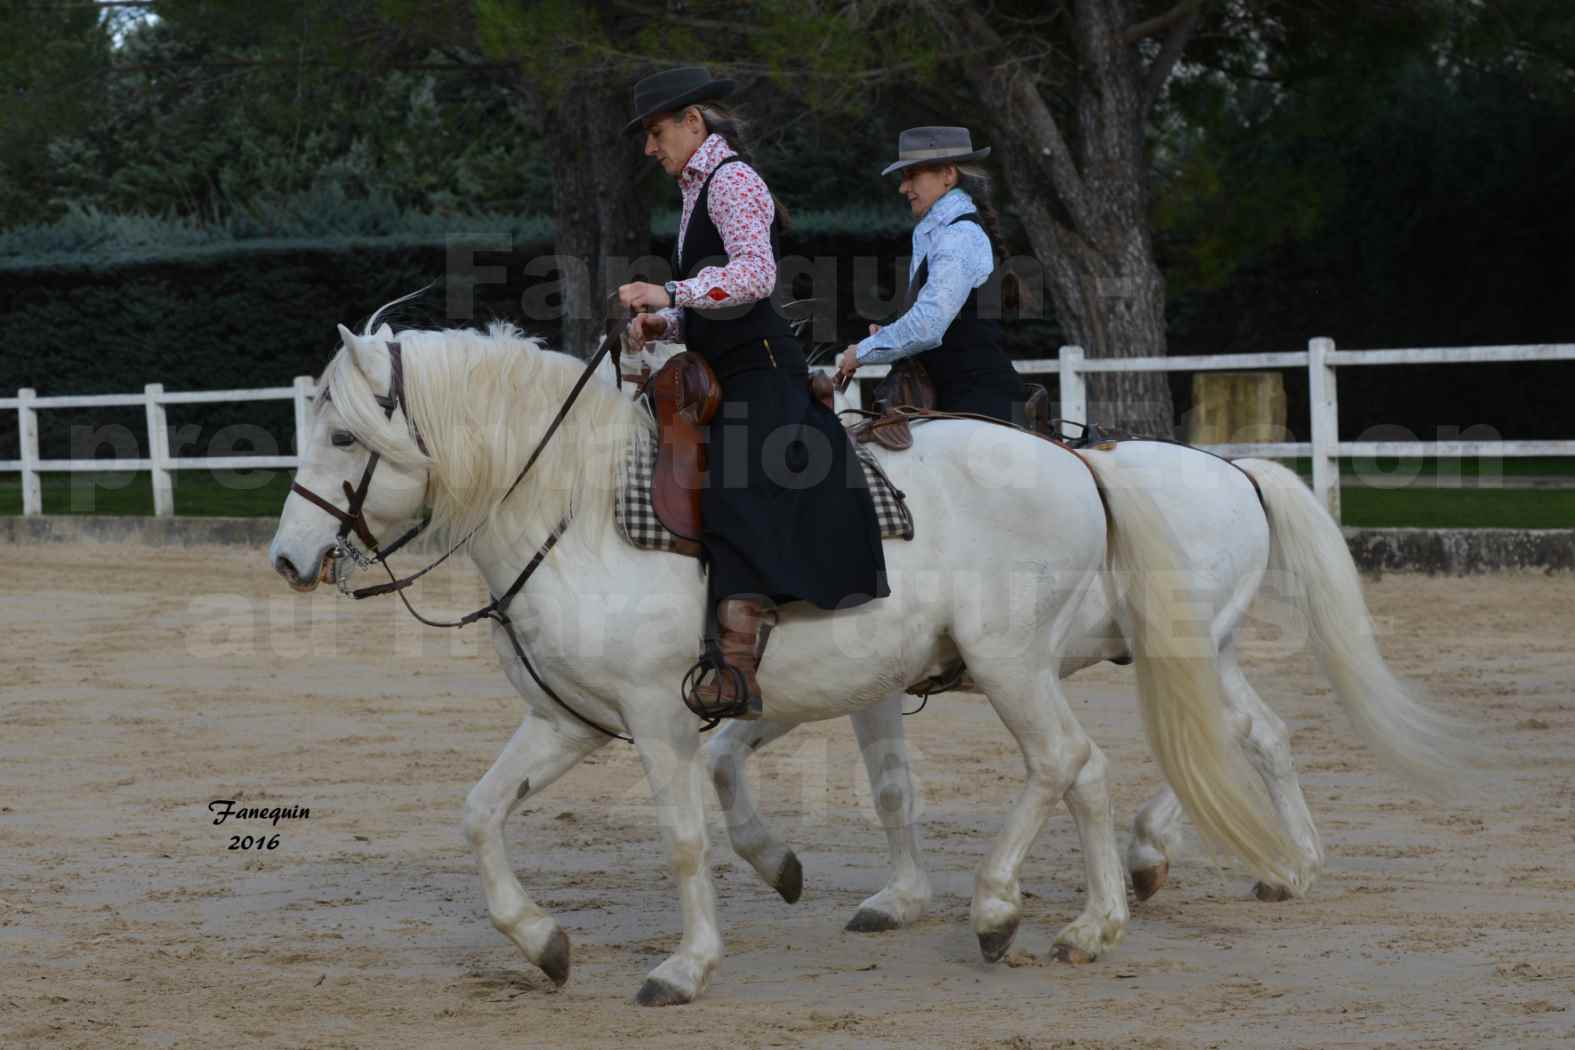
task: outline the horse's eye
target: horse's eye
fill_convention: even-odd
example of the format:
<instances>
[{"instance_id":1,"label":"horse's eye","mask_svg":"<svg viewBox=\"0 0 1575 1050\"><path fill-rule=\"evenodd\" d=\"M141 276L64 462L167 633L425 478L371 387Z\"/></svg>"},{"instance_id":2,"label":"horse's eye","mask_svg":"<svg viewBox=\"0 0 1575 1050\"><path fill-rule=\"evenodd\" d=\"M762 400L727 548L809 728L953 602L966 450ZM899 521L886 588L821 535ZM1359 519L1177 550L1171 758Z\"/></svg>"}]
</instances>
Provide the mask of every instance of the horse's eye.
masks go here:
<instances>
[{"instance_id":1,"label":"horse's eye","mask_svg":"<svg viewBox=\"0 0 1575 1050\"><path fill-rule=\"evenodd\" d=\"M354 445L356 441L354 435L347 431L334 431L331 436L332 444L336 447L344 448Z\"/></svg>"}]
</instances>

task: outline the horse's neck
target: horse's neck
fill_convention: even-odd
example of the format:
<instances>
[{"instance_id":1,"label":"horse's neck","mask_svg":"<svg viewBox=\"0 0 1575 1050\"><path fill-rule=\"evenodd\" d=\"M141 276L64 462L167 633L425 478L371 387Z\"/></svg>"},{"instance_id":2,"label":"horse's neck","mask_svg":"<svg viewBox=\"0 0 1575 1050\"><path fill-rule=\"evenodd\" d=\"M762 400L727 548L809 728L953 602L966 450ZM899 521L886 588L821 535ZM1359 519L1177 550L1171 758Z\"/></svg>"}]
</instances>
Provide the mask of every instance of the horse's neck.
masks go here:
<instances>
[{"instance_id":1,"label":"horse's neck","mask_svg":"<svg viewBox=\"0 0 1575 1050\"><path fill-rule=\"evenodd\" d=\"M595 591L598 579L608 572L605 560L592 554L602 548L609 522L593 536L586 532L594 526L588 517L571 518L560 538L527 583L525 590L534 594L580 585ZM541 547L526 548L505 538L519 535L505 523L478 535L470 547L471 560L484 579L491 595L497 597L506 592L540 551Z\"/></svg>"}]
</instances>

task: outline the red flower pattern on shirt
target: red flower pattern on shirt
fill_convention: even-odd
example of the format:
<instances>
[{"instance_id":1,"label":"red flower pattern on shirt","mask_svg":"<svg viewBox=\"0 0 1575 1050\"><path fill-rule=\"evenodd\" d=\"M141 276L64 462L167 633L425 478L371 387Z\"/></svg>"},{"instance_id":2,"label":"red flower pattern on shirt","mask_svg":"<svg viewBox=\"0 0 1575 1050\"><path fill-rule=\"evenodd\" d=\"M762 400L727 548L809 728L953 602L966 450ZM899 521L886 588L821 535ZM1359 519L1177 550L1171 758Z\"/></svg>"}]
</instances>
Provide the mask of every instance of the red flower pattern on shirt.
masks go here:
<instances>
[{"instance_id":1,"label":"red flower pattern on shirt","mask_svg":"<svg viewBox=\"0 0 1575 1050\"><path fill-rule=\"evenodd\" d=\"M730 163L712 178L708 198L708 215L720 234L729 261L723 266L704 267L692 278L676 282L675 307L706 309L747 304L769 297L775 287L777 273L770 234L776 206L764 181L745 161ZM678 237L681 246L695 205L706 180L722 161L737 154L718 133L711 133L691 157L678 178L683 204ZM674 308L659 312L667 323L666 340L682 341L682 310Z\"/></svg>"}]
</instances>

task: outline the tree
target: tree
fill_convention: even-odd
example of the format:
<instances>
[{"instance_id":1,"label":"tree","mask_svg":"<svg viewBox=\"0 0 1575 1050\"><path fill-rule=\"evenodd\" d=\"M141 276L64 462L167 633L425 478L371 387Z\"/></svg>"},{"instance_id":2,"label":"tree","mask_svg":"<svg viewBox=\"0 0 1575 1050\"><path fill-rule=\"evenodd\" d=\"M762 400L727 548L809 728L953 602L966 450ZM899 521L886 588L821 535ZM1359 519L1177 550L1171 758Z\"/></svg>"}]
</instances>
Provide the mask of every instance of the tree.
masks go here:
<instances>
[{"instance_id":1,"label":"tree","mask_svg":"<svg viewBox=\"0 0 1575 1050\"><path fill-rule=\"evenodd\" d=\"M987 13L967 5L938 5L933 15L958 45L965 75L993 116L1008 188L1034 252L1045 266L1049 291L1066 339L1096 357L1163 356L1166 351L1166 284L1155 256L1150 222L1151 168L1148 141L1150 116L1200 19L1201 0L1187 0L1158 13L1134 0L1072 0L1061 4ZM1162 373L1109 373L1090 377L1090 416L1145 433L1170 435L1173 424L1170 391Z\"/></svg>"},{"instance_id":2,"label":"tree","mask_svg":"<svg viewBox=\"0 0 1575 1050\"><path fill-rule=\"evenodd\" d=\"M111 61L111 37L95 9L78 5L45 5L25 0L0 1L0 22L6 29L0 36L0 222L45 218L47 173L56 159L51 157L51 144L59 135L80 132L100 121L107 105L103 73ZM57 158L67 164L76 162L76 156Z\"/></svg>"},{"instance_id":3,"label":"tree","mask_svg":"<svg viewBox=\"0 0 1575 1050\"><path fill-rule=\"evenodd\" d=\"M594 347L607 317L607 296L620 283L632 279L623 265L650 253L650 213L638 184L645 167L638 137L625 134L632 76L643 62L616 54L610 42L638 30L647 18L641 13L620 14L608 0L585 4L551 0L526 5L504 0L475 0L478 36L487 55L516 62L520 82L544 112L545 146L551 162L563 349L586 357Z\"/></svg>"}]
</instances>

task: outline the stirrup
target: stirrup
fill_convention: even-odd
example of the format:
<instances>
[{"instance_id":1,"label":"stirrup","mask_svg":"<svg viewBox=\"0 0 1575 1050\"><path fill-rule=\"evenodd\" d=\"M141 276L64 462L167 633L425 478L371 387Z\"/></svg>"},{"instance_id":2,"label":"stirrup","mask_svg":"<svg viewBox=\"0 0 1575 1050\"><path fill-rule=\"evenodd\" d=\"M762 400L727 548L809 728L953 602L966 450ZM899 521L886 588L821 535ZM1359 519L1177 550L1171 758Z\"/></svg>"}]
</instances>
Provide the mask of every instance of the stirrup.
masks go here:
<instances>
[{"instance_id":1,"label":"stirrup","mask_svg":"<svg viewBox=\"0 0 1575 1050\"><path fill-rule=\"evenodd\" d=\"M748 696L747 681L742 671L722 660L719 652L707 651L686 673L681 688L681 696L686 706L698 717L713 725L723 719L759 719L763 712L760 698ZM719 701L713 705L699 697L700 686L716 681ZM720 699L730 691L723 687L723 676L727 676L731 691L736 698L731 700Z\"/></svg>"},{"instance_id":2,"label":"stirrup","mask_svg":"<svg viewBox=\"0 0 1575 1050\"><path fill-rule=\"evenodd\" d=\"M958 691L962 687L967 670L966 665L961 659L951 664L944 666L938 674L929 677L907 689L906 694L927 700L929 696L950 691Z\"/></svg>"}]
</instances>

